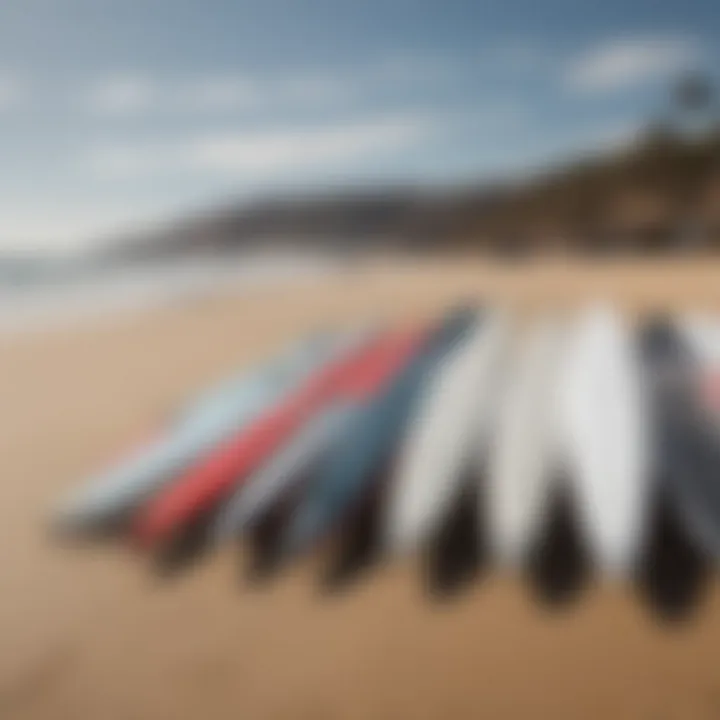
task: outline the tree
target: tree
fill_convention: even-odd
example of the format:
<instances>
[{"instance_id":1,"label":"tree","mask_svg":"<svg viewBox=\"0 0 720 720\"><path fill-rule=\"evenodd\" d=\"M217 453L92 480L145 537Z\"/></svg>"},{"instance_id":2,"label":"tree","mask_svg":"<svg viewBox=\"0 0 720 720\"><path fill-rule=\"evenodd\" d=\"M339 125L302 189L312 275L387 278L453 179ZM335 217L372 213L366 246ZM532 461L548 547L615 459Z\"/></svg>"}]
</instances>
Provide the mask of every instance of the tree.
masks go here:
<instances>
[{"instance_id":1,"label":"tree","mask_svg":"<svg viewBox=\"0 0 720 720\"><path fill-rule=\"evenodd\" d=\"M677 108L682 112L691 113L704 112L708 110L712 104L714 92L709 79L702 73L694 72L685 75L677 82L673 92L674 102Z\"/></svg>"},{"instance_id":2,"label":"tree","mask_svg":"<svg viewBox=\"0 0 720 720\"><path fill-rule=\"evenodd\" d=\"M704 132L708 130L712 120L714 101L714 89L710 80L705 74L698 72L693 72L685 75L678 80L673 89L672 96L672 102L678 125L682 131L699 131Z\"/></svg>"}]
</instances>

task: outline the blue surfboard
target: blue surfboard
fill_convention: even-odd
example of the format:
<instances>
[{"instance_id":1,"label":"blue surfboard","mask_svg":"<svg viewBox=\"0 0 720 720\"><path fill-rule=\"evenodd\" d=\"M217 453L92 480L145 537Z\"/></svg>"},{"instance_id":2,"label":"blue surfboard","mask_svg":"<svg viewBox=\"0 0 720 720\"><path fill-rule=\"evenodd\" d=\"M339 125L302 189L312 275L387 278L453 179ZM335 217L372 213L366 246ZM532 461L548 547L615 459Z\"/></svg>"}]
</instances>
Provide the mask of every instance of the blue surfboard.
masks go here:
<instances>
[{"instance_id":1,"label":"blue surfboard","mask_svg":"<svg viewBox=\"0 0 720 720\"><path fill-rule=\"evenodd\" d=\"M374 471L390 454L402 435L407 422L412 414L418 392L429 373L442 356L458 343L477 318L476 312L462 307L451 312L432 333L425 346L379 396L361 408L345 430L342 438L330 453L291 516L282 540L283 553L288 557L308 549L316 540L331 530L368 488Z\"/></svg>"}]
</instances>

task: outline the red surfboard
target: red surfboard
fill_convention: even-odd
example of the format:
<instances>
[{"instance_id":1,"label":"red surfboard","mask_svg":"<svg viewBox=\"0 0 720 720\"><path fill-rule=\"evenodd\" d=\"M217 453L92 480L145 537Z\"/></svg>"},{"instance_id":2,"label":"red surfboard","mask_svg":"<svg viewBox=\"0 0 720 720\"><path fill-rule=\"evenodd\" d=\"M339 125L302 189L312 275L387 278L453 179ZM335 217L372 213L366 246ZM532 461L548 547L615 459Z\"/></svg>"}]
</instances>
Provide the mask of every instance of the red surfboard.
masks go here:
<instances>
[{"instance_id":1,"label":"red surfboard","mask_svg":"<svg viewBox=\"0 0 720 720\"><path fill-rule=\"evenodd\" d=\"M172 539L175 533L203 512L214 508L218 502L264 462L312 415L337 396L363 397L377 388L399 371L420 348L428 332L416 328L384 334L359 350L323 368L290 397L257 419L251 427L222 445L184 474L140 512L133 529L133 535L142 547L151 547Z\"/></svg>"}]
</instances>

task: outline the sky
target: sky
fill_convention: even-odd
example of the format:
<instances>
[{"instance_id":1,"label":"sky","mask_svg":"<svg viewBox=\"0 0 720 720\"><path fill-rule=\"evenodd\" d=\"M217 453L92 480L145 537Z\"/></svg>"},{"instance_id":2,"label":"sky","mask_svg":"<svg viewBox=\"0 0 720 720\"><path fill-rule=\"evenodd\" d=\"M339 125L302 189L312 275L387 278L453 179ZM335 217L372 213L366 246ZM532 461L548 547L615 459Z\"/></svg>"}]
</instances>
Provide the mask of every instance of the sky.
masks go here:
<instances>
[{"instance_id":1,"label":"sky","mask_svg":"<svg viewBox=\"0 0 720 720\"><path fill-rule=\"evenodd\" d=\"M2 0L0 7L0 253L62 252L94 247L117 234L137 232L233 198L248 200L269 193L405 183L443 185L524 172L583 150L623 145L646 121L666 112L668 84L685 71L699 69L713 74L720 55L720 7L715 0L435 0Z\"/></svg>"}]
</instances>

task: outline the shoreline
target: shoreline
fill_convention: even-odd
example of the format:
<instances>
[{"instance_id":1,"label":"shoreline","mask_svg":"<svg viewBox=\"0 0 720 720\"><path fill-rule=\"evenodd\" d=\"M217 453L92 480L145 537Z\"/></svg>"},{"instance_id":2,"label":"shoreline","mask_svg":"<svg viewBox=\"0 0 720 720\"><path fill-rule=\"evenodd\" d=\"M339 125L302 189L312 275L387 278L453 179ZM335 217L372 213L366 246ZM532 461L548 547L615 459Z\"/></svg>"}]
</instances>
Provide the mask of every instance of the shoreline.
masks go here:
<instances>
[{"instance_id":1,"label":"shoreline","mask_svg":"<svg viewBox=\"0 0 720 720\"><path fill-rule=\"evenodd\" d=\"M142 312L149 309L200 300L215 295L239 293L258 288L270 289L279 284L305 282L337 270L338 262L330 258L249 255L169 264L160 266L148 265L129 268L118 268L66 283L24 285L0 292L0 336L60 329L122 314Z\"/></svg>"}]
</instances>

